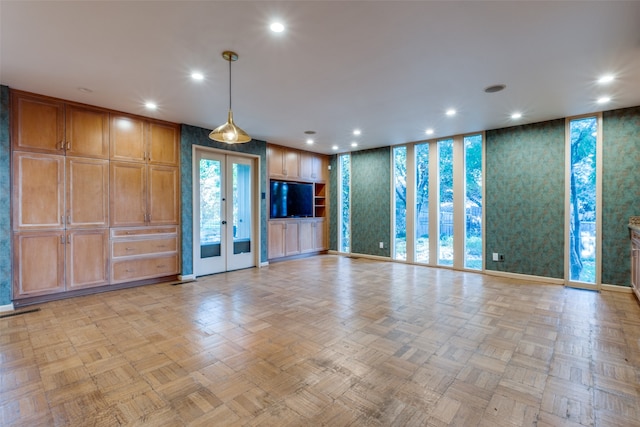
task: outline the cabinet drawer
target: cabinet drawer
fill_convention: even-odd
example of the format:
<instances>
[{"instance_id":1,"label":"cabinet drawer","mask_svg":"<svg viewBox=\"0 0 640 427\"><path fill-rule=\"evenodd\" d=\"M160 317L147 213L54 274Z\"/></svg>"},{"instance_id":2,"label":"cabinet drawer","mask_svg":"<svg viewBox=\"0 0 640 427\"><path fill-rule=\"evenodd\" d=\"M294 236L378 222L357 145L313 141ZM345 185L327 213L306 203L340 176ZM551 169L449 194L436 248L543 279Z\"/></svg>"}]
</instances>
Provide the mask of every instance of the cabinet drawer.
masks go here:
<instances>
[{"instance_id":1,"label":"cabinet drawer","mask_svg":"<svg viewBox=\"0 0 640 427\"><path fill-rule=\"evenodd\" d=\"M116 261L112 263L112 281L116 282L131 281L155 277L159 277L177 274L178 270L178 258L176 254L172 256L120 261Z\"/></svg>"},{"instance_id":2,"label":"cabinet drawer","mask_svg":"<svg viewBox=\"0 0 640 427\"><path fill-rule=\"evenodd\" d=\"M175 252L177 249L177 238L164 238L162 239L136 240L124 241L114 241L112 244L112 257L122 257L140 255L167 252Z\"/></svg>"},{"instance_id":3,"label":"cabinet drawer","mask_svg":"<svg viewBox=\"0 0 640 427\"><path fill-rule=\"evenodd\" d=\"M142 236L162 234L177 234L177 226L168 226L166 227L151 227L137 228L125 229L127 228L113 229L111 231L112 238Z\"/></svg>"}]
</instances>

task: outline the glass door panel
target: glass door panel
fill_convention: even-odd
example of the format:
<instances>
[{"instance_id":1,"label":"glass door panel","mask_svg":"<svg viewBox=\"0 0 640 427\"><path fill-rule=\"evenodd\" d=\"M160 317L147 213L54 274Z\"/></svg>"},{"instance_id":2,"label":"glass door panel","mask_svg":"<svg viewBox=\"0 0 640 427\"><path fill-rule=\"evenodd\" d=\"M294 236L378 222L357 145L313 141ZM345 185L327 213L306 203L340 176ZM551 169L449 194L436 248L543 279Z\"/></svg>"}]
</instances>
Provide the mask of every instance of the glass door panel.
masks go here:
<instances>
[{"instance_id":1,"label":"glass door panel","mask_svg":"<svg viewBox=\"0 0 640 427\"><path fill-rule=\"evenodd\" d=\"M252 205L252 197L253 193L252 182L252 160L241 158L233 158L229 157L229 161L231 172L231 177L229 193L232 195L227 218L230 218L228 231L230 244L228 250L228 263L227 270L231 270L255 266L255 258L253 254L252 242L253 238Z\"/></svg>"},{"instance_id":2,"label":"glass door panel","mask_svg":"<svg viewBox=\"0 0 640 427\"><path fill-rule=\"evenodd\" d=\"M197 178L194 183L197 200L195 206L197 210L193 216L199 220L194 222L197 240L195 241L194 262L195 272L197 276L224 271L225 262L224 258L225 254L222 249L223 239L223 209L224 199L223 195L224 185L224 157L211 153L199 152L197 156Z\"/></svg>"},{"instance_id":3,"label":"glass door panel","mask_svg":"<svg viewBox=\"0 0 640 427\"><path fill-rule=\"evenodd\" d=\"M439 222L438 226L439 230L438 253L438 265L453 266L453 260L454 256L453 249L453 139L447 139L438 141L438 174L439 180L438 184L439 190Z\"/></svg>"}]
</instances>

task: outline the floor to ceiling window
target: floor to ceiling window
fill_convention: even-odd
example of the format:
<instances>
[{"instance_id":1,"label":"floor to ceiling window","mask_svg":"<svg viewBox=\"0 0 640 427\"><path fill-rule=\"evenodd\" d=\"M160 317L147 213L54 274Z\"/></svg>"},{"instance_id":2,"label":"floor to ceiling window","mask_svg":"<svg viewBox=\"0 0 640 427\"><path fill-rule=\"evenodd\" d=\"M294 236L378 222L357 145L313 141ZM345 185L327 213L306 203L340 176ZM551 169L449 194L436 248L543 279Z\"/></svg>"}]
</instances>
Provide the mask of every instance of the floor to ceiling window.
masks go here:
<instances>
[{"instance_id":1,"label":"floor to ceiling window","mask_svg":"<svg viewBox=\"0 0 640 427\"><path fill-rule=\"evenodd\" d=\"M343 154L338 157L338 218L338 252L349 253L351 246L351 241L350 237L351 231L350 219L351 215L350 204L350 195L351 175L350 158L350 154Z\"/></svg>"},{"instance_id":2,"label":"floor to ceiling window","mask_svg":"<svg viewBox=\"0 0 640 427\"><path fill-rule=\"evenodd\" d=\"M394 193L394 215L395 219L394 230L395 241L393 258L397 260L407 260L407 146L399 146L393 148L393 171Z\"/></svg>"},{"instance_id":3,"label":"floor to ceiling window","mask_svg":"<svg viewBox=\"0 0 640 427\"><path fill-rule=\"evenodd\" d=\"M464 264L465 268L481 270L483 258L482 225L483 193L482 188L483 178L482 155L482 134L464 136L464 159L465 181L465 255Z\"/></svg>"},{"instance_id":4,"label":"floor to ceiling window","mask_svg":"<svg viewBox=\"0 0 640 427\"><path fill-rule=\"evenodd\" d=\"M598 231L599 217L598 213L599 173L599 165L601 157L599 153L599 116L589 116L571 119L567 120L567 147L569 160L568 169L568 221L567 228L568 242L567 246L568 256L568 276L569 282L580 282L586 284L597 284L599 280L598 262Z\"/></svg>"},{"instance_id":5,"label":"floor to ceiling window","mask_svg":"<svg viewBox=\"0 0 640 427\"><path fill-rule=\"evenodd\" d=\"M416 201L415 230L416 252L415 261L422 263L429 263L429 190L429 143L415 144L416 190Z\"/></svg>"},{"instance_id":6,"label":"floor to ceiling window","mask_svg":"<svg viewBox=\"0 0 640 427\"><path fill-rule=\"evenodd\" d=\"M453 208L453 139L446 139L437 141L438 153L438 236L438 265L453 266L454 257L453 244L454 233Z\"/></svg>"}]
</instances>

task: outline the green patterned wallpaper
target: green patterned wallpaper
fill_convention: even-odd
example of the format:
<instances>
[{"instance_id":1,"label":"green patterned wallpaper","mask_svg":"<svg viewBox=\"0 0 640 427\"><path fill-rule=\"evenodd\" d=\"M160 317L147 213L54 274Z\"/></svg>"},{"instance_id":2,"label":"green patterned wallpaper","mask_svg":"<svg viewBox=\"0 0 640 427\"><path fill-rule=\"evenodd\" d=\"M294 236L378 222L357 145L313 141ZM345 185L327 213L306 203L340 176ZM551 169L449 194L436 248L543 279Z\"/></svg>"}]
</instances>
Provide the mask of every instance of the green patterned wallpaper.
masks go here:
<instances>
[{"instance_id":1,"label":"green patterned wallpaper","mask_svg":"<svg viewBox=\"0 0 640 427\"><path fill-rule=\"evenodd\" d=\"M182 124L181 129L181 228L182 268L180 273L184 276L193 274L193 171L192 146L196 145L224 150L231 154L235 152L252 154L260 156L261 168L259 172L260 192L265 194L267 185L266 150L266 142L255 139L247 143L231 145L217 142L208 138L210 130L198 127ZM266 199L261 197L260 208L260 228L261 232L260 253L260 262L267 262L267 212Z\"/></svg>"},{"instance_id":2,"label":"green patterned wallpaper","mask_svg":"<svg viewBox=\"0 0 640 427\"><path fill-rule=\"evenodd\" d=\"M351 153L351 171L352 175L351 190L352 213L351 222L352 244L351 252L356 253L388 257L390 256L391 222L390 206L391 202L391 178L390 161L391 151L390 146L378 149L361 151ZM379 241L384 242L384 249L379 248Z\"/></svg>"},{"instance_id":3,"label":"green patterned wallpaper","mask_svg":"<svg viewBox=\"0 0 640 427\"><path fill-rule=\"evenodd\" d=\"M486 132L486 190L485 203L486 217L485 240L485 269L554 278L564 278L564 179L565 123L564 118L546 122L490 131ZM505 255L505 262L492 262L491 255L494 251Z\"/></svg>"},{"instance_id":4,"label":"green patterned wallpaper","mask_svg":"<svg viewBox=\"0 0 640 427\"><path fill-rule=\"evenodd\" d=\"M640 107L603 112L603 178L602 241L603 245L602 258L603 271L602 276L602 283L609 284L630 286L630 253L629 232L627 227L629 216L640 216Z\"/></svg>"},{"instance_id":5,"label":"green patterned wallpaper","mask_svg":"<svg viewBox=\"0 0 640 427\"><path fill-rule=\"evenodd\" d=\"M11 231L11 205L10 201L11 189L10 146L10 116L9 87L2 85L0 87L0 306L11 304L12 296L12 274Z\"/></svg>"}]
</instances>

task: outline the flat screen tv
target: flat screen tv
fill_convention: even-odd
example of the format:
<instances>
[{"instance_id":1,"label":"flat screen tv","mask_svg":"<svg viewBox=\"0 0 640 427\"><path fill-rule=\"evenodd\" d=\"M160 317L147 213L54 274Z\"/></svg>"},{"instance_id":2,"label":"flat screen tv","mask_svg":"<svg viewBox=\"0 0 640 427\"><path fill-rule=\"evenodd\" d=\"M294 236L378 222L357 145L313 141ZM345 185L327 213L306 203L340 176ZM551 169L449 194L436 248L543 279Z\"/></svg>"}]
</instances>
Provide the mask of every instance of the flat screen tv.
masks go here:
<instances>
[{"instance_id":1,"label":"flat screen tv","mask_svg":"<svg viewBox=\"0 0 640 427\"><path fill-rule=\"evenodd\" d=\"M313 217L313 184L272 180L270 187L270 218L308 217Z\"/></svg>"}]
</instances>

